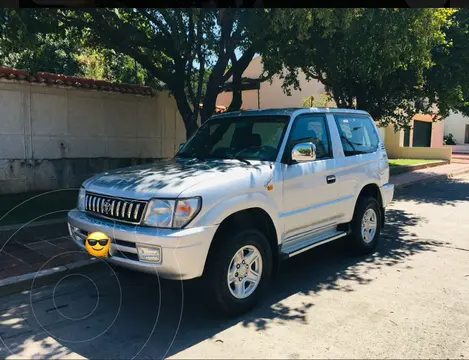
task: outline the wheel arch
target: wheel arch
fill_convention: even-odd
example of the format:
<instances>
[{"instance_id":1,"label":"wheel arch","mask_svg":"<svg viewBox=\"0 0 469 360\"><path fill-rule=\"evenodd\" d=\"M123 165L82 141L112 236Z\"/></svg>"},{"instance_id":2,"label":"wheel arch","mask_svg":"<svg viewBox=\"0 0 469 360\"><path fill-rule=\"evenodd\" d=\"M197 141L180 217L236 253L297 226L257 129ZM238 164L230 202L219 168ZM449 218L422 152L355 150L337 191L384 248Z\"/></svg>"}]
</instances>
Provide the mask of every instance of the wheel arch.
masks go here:
<instances>
[{"instance_id":1,"label":"wheel arch","mask_svg":"<svg viewBox=\"0 0 469 360\"><path fill-rule=\"evenodd\" d=\"M375 198L378 202L381 210L381 214L380 218L381 222L381 227L385 226L384 225L384 211L381 193L380 188L376 183L369 183L362 188L357 198L355 205L355 209L360 198L367 197L367 196ZM355 210L354 211L355 214Z\"/></svg>"},{"instance_id":2,"label":"wheel arch","mask_svg":"<svg viewBox=\"0 0 469 360\"><path fill-rule=\"evenodd\" d=\"M218 228L215 234L207 256L210 257L226 236L223 235L230 233L234 229L242 227L245 228L255 228L262 232L266 237L271 248L273 257L274 268L278 265L279 259L278 243L279 235L272 218L266 210L259 207L252 207L240 210L239 210L232 213L223 219Z\"/></svg>"}]
</instances>

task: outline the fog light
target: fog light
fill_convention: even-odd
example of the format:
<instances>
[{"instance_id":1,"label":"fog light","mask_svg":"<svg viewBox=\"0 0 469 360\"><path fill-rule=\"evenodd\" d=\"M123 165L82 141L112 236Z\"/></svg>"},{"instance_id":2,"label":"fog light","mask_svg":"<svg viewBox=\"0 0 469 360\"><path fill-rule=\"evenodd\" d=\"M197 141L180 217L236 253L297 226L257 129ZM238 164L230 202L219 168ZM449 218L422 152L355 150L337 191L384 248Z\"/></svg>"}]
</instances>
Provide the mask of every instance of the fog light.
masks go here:
<instances>
[{"instance_id":1,"label":"fog light","mask_svg":"<svg viewBox=\"0 0 469 360\"><path fill-rule=\"evenodd\" d=\"M137 249L139 260L142 261L158 263L162 262L161 261L161 247L153 247L147 246L137 245Z\"/></svg>"}]
</instances>

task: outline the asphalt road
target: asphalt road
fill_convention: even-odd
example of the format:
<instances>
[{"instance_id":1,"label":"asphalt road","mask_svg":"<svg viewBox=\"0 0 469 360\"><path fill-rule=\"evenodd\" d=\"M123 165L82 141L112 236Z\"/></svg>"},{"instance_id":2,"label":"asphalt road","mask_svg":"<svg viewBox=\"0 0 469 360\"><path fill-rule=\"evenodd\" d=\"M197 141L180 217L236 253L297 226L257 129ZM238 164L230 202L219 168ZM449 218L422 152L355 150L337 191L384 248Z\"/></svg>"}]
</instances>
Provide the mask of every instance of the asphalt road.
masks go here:
<instances>
[{"instance_id":1,"label":"asphalt road","mask_svg":"<svg viewBox=\"0 0 469 360\"><path fill-rule=\"evenodd\" d=\"M125 272L115 274L104 264L94 271L70 276L51 286L0 298L0 357L51 358L256 358L469 358L469 176L455 180L425 185L418 185L400 192L388 210L386 226L377 253L367 257L349 257L339 241L300 255L285 263L270 292L261 306L246 316L233 320L220 319L202 306L198 281L186 283L161 281L155 276L137 275Z\"/></svg>"}]
</instances>

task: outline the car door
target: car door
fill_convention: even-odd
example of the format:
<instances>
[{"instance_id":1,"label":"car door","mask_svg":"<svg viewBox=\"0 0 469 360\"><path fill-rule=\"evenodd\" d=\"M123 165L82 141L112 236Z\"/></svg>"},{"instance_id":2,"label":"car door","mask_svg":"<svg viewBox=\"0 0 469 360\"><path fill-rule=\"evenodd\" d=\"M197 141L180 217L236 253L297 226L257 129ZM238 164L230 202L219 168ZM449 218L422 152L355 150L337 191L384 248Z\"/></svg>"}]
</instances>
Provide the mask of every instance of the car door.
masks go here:
<instances>
[{"instance_id":1,"label":"car door","mask_svg":"<svg viewBox=\"0 0 469 360\"><path fill-rule=\"evenodd\" d=\"M281 216L284 221L285 231L283 240L287 243L289 239L301 237L302 233L308 233L314 230L323 228L326 230L337 223L337 206L336 201L338 194L338 185L334 177L335 164L332 150L328 120L324 114L302 114L295 119L288 137L284 155L282 160L283 194L283 206ZM316 146L317 151L315 160L298 163L291 162L291 151L294 145L304 142L313 142Z\"/></svg>"},{"instance_id":2,"label":"car door","mask_svg":"<svg viewBox=\"0 0 469 360\"><path fill-rule=\"evenodd\" d=\"M340 222L345 223L351 221L358 195L363 187L370 183L380 184L384 178L386 178L385 172L387 160L385 150L381 151L381 146L384 147L377 130L372 120L368 115L358 114L338 114L330 115L337 125L337 135L338 139L337 143L341 143L340 151L337 151L335 156L337 181L340 185L338 190L339 194L341 217Z\"/></svg>"}]
</instances>

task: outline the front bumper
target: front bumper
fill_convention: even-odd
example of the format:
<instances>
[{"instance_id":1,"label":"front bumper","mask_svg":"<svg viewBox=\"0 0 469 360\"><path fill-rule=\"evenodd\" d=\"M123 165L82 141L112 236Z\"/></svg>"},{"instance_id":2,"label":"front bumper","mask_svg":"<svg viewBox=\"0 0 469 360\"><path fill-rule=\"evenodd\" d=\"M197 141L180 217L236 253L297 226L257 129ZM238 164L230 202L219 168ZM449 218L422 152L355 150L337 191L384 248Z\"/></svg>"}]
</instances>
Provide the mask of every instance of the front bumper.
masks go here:
<instances>
[{"instance_id":1,"label":"front bumper","mask_svg":"<svg viewBox=\"0 0 469 360\"><path fill-rule=\"evenodd\" d=\"M391 201L392 201L394 193L394 185L391 183L385 183L381 188L381 193L382 203L383 207L384 207L388 206Z\"/></svg>"},{"instance_id":2,"label":"front bumper","mask_svg":"<svg viewBox=\"0 0 469 360\"><path fill-rule=\"evenodd\" d=\"M167 279L175 279L184 280L198 277L202 275L211 242L218 226L211 226L183 229L179 230L161 229L143 226L118 223L113 221L89 216L84 212L72 209L68 214L69 231L72 238L81 248L85 249L84 241L89 232L99 231L103 232L111 238L110 256L106 260L111 263L131 269L148 273L152 273ZM138 244L161 247L161 261L157 263L140 261L137 252Z\"/></svg>"}]
</instances>

